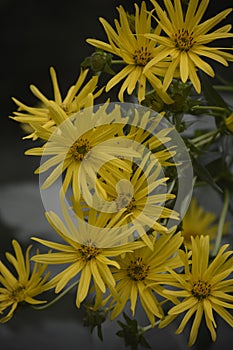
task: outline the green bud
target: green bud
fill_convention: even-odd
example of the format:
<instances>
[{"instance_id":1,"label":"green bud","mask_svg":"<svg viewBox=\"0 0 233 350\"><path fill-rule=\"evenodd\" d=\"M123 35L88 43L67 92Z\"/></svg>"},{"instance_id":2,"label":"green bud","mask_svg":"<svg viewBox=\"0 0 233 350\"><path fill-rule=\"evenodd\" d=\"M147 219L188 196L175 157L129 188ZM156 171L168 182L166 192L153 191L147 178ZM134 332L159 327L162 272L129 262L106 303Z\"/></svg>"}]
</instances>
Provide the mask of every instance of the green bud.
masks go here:
<instances>
[{"instance_id":1,"label":"green bud","mask_svg":"<svg viewBox=\"0 0 233 350\"><path fill-rule=\"evenodd\" d=\"M91 56L90 63L91 61L91 68L94 70L92 71L98 72L103 71L105 66L107 62L107 54L103 52L94 52Z\"/></svg>"},{"instance_id":2,"label":"green bud","mask_svg":"<svg viewBox=\"0 0 233 350\"><path fill-rule=\"evenodd\" d=\"M169 94L174 101L172 104L167 106L167 109L171 112L175 114L182 113L188 113L190 110L190 104L191 100L190 95L192 86L190 82L184 83L178 80L173 80L173 81L169 88Z\"/></svg>"},{"instance_id":3,"label":"green bud","mask_svg":"<svg viewBox=\"0 0 233 350\"><path fill-rule=\"evenodd\" d=\"M137 350L138 346L139 345L140 345L148 349L152 349L151 348L149 344L144 337L144 333L145 333L144 329L138 325L137 320L133 319L130 319L123 311L123 315L126 322L126 324L120 321L118 321L118 323L121 327L122 329L117 332L116 334L120 337L124 338L125 346L130 346L132 350Z\"/></svg>"},{"instance_id":4,"label":"green bud","mask_svg":"<svg viewBox=\"0 0 233 350\"><path fill-rule=\"evenodd\" d=\"M145 98L142 102L142 105L146 106L155 111L159 113L163 111L164 109L164 103L156 93L157 92L153 92L148 94L147 94Z\"/></svg>"},{"instance_id":5,"label":"green bud","mask_svg":"<svg viewBox=\"0 0 233 350\"><path fill-rule=\"evenodd\" d=\"M104 72L115 75L114 74L116 73L110 68L112 61L112 55L103 51L104 50L96 50L91 56L84 58L86 59L82 62L81 66L85 68L89 67L93 70L94 74L98 74L102 72Z\"/></svg>"},{"instance_id":6,"label":"green bud","mask_svg":"<svg viewBox=\"0 0 233 350\"><path fill-rule=\"evenodd\" d=\"M88 304L85 305L86 313L83 319L83 326L86 327L90 327L91 334L96 326L97 328L97 332L98 336L102 341L103 339L102 328L102 322L103 324L106 320L109 309L101 308L97 310L95 310L93 306Z\"/></svg>"}]
</instances>

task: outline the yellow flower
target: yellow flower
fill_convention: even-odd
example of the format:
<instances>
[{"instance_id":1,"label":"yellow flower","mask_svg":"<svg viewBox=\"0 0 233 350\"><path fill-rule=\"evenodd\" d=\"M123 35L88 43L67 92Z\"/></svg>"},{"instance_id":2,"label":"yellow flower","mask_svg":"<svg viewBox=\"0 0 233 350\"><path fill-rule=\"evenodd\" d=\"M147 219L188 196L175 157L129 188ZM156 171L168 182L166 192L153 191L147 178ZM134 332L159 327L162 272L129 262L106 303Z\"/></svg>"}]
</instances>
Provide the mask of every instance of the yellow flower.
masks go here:
<instances>
[{"instance_id":1,"label":"yellow flower","mask_svg":"<svg viewBox=\"0 0 233 350\"><path fill-rule=\"evenodd\" d=\"M104 177L101 185L108 197L105 202L102 208L99 200L101 214L113 221L116 227L126 225L130 226L135 224L135 229L137 233L152 250L154 246L146 233L151 228L161 233L166 233L167 229L160 219L171 218L178 221L179 214L173 210L165 207L165 202L170 199L174 199L175 195L169 193L166 184L168 178L163 176L162 168L158 162L150 160L149 153L144 158L138 165L132 164L130 173L122 173L122 180L113 176L108 178Z\"/></svg>"},{"instance_id":2,"label":"yellow flower","mask_svg":"<svg viewBox=\"0 0 233 350\"><path fill-rule=\"evenodd\" d=\"M142 110L142 114L138 109L134 107L133 114L131 108L130 110L132 121L126 123L126 127L124 131L126 138L140 157L126 158L123 152L119 157L123 157L127 172L121 167L117 168L105 163L104 166L99 168L98 187L101 191L97 192L91 204L104 216L114 222L116 227L124 226L128 228L134 225L139 236L151 247L151 242L148 238L146 232L151 228L155 229L161 232L166 232L167 230L162 220L170 218L178 221L178 213L165 207L165 202L175 198L174 194L169 193L169 178L165 176L164 171L166 166L177 166L172 157L176 155L175 146L165 145L172 140L169 134L173 129L162 123L163 115L156 114L156 118L151 118L151 114ZM90 204L85 202L84 197L84 207ZM128 153L129 149L125 151Z\"/></svg>"},{"instance_id":3,"label":"yellow flower","mask_svg":"<svg viewBox=\"0 0 233 350\"><path fill-rule=\"evenodd\" d=\"M232 10L231 8L223 11L211 18L201 23L201 20L209 3L209 0L194 0L189 1L186 13L184 16L180 0L174 0L174 6L170 0L164 0L164 2L167 12L162 9L155 0L151 0L155 8L158 18L158 23L166 35L162 36L157 34L149 33L145 36L153 41L153 39L159 44L159 53L147 65L144 70L145 74L150 68L161 60L170 57L172 61L169 66L165 75L163 85L165 90L168 88L174 75L175 70L179 67L180 75L182 82L186 82L188 77L199 94L201 90L201 84L196 71L199 69L212 77L214 76L214 71L210 64L201 58L202 57L216 61L226 66L228 65L227 60L232 61L233 55L224 51L220 48L206 45L217 39L233 37L233 34L228 32L231 30L231 25L226 25L211 32L209 31L225 18Z\"/></svg>"},{"instance_id":4,"label":"yellow flower","mask_svg":"<svg viewBox=\"0 0 233 350\"><path fill-rule=\"evenodd\" d=\"M226 126L229 131L233 133L233 113L231 114L226 118L225 123Z\"/></svg>"},{"instance_id":5,"label":"yellow flower","mask_svg":"<svg viewBox=\"0 0 233 350\"><path fill-rule=\"evenodd\" d=\"M57 243L33 237L32 239L50 248L57 250L57 252L53 252L49 254L42 254L34 256L32 260L42 263L59 265L63 264L70 265L50 280L51 287L56 285L55 292L59 293L67 284L72 279L79 275L80 278L77 289L76 300L76 304L79 308L81 303L85 299L88 294L90 285L93 279L97 299L96 304L102 301L102 294L106 292L106 286L116 298L115 286L115 282L110 269L110 265L119 268L119 264L113 259L117 256L141 247L143 243L139 241L119 246L114 246L114 238L106 237L102 234L103 228L98 229L98 221L102 222L103 226L107 225L106 219L102 219L101 214L97 216L95 210L90 209L88 217L88 226L84 221L84 216L80 219L81 213L77 219L78 225L76 226L70 217L67 211L63 212L65 223L53 212L47 212L46 216L50 224L58 234L67 244Z\"/></svg>"},{"instance_id":6,"label":"yellow flower","mask_svg":"<svg viewBox=\"0 0 233 350\"><path fill-rule=\"evenodd\" d=\"M0 261L0 313L4 312L4 316L0 320L1 323L9 321L12 317L18 305L19 304L24 302L28 304L36 304L45 303L46 301L37 300L35 297L40 294L49 289L47 280L49 274L43 275L46 269L47 265L35 263L32 272L30 272L29 251L30 253L31 246L28 247L26 251L25 258L19 243L13 239L12 244L15 252L15 256L7 252L6 256L8 260L16 270L17 276L16 278L9 269Z\"/></svg>"},{"instance_id":7,"label":"yellow flower","mask_svg":"<svg viewBox=\"0 0 233 350\"><path fill-rule=\"evenodd\" d=\"M84 82L87 76L88 70L81 70L80 74L75 84L70 87L64 99L62 98L57 79L56 73L53 67L51 67L50 71L54 94L54 98L52 101L46 97L33 85L30 86L31 91L39 100L38 106L34 107L30 107L26 105L14 98L12 99L18 106L18 111L14 112L14 116L11 118L21 123L28 125L33 132L24 138L31 138L35 141L38 137L38 132L42 126L44 129L54 131L57 123L50 111L50 102L53 101L56 105L58 109L64 111L63 115L67 116L67 117L83 108L93 105L93 101L101 94L102 90L94 93L97 87L98 78L97 76L93 77L83 86Z\"/></svg>"},{"instance_id":8,"label":"yellow flower","mask_svg":"<svg viewBox=\"0 0 233 350\"><path fill-rule=\"evenodd\" d=\"M176 268L182 264L176 253L182 243L182 238L179 232L174 234L174 229L169 234L160 236L154 232L150 239L154 248L152 252L147 246L138 249L132 253L128 253L116 259L120 267L119 271L115 269L114 278L118 282L116 288L120 298L120 302L113 299L110 305L114 307L110 317L113 319L119 315L123 310L128 300L130 300L132 314L134 315L138 298L139 298L142 306L146 313L148 318L153 326L155 322L155 316L159 318L163 318L163 311L157 298L160 295L164 296L162 284L166 275L167 267Z\"/></svg>"},{"instance_id":9,"label":"yellow flower","mask_svg":"<svg viewBox=\"0 0 233 350\"><path fill-rule=\"evenodd\" d=\"M127 134L128 138L148 148L152 152L154 156L162 167L178 165L171 160L176 153L175 149L176 145L168 147L167 145L172 139L171 132L174 131L174 127L167 124L166 120L164 117L164 113L160 113L153 117L145 111L143 114L138 112L135 107L135 114L132 125L131 125Z\"/></svg>"},{"instance_id":10,"label":"yellow flower","mask_svg":"<svg viewBox=\"0 0 233 350\"><path fill-rule=\"evenodd\" d=\"M87 39L88 43L96 47L122 58L123 62L126 66L109 81L106 86L106 91L108 91L121 81L124 80L120 89L118 96L120 101L123 102L123 97L125 90L130 96L137 88L137 94L139 102L145 99L146 85L148 81L164 102L169 103L173 102L171 98L162 89L162 84L158 76L163 76L167 67L167 62L160 62L156 65L150 66L150 69L144 71L144 67L156 57L157 48L156 49L154 40L148 39L142 35L151 31L151 14L148 14L145 3L143 0L140 10L137 4L135 4L135 27L132 31L131 21L127 14L121 5L118 9L120 21L115 20L116 32L105 19L101 18L100 19L108 38L110 44L94 39ZM159 33L159 29L155 29L155 33Z\"/></svg>"},{"instance_id":11,"label":"yellow flower","mask_svg":"<svg viewBox=\"0 0 233 350\"><path fill-rule=\"evenodd\" d=\"M202 318L205 317L206 324L211 334L212 340L216 341L216 334L215 329L217 325L214 318L214 311L233 327L233 316L225 308L233 309L233 280L228 278L233 271L233 251L225 251L229 245L224 245L220 248L216 257L209 263L209 237L197 236L195 239L191 236L192 244L192 259L189 261L186 253L182 251L180 254L185 266L184 273L178 273L170 269L169 270L173 277L173 281L167 281L167 284L173 286L172 290L164 291L167 296L172 295L172 297L176 296L182 299L168 311L168 316L161 322L160 327L164 327L181 314L185 314L176 332L177 334L181 333L192 316L195 314L192 325L189 340L189 347L195 343Z\"/></svg>"},{"instance_id":12,"label":"yellow flower","mask_svg":"<svg viewBox=\"0 0 233 350\"><path fill-rule=\"evenodd\" d=\"M85 194L85 198L89 198L90 203L92 201L92 197L90 193L90 182L97 181L97 171L102 164L109 162L111 170L115 165L127 171L127 167L124 161L118 158L118 155L133 154L128 147L124 146L122 137L124 124L122 122L119 105L114 108L110 113L106 111L110 103L102 104L95 113L92 107L83 110L68 119L55 103L51 109L51 114L57 125L55 133L50 130L41 127L37 134L40 137L49 141L41 147L33 148L24 153L28 155L43 156L41 166L34 172L38 174L51 170L50 174L46 178L41 189L45 189L52 185L64 172L65 175L62 184L63 191L66 192L70 184L71 185L75 200L79 201L81 191ZM119 124L116 122L119 116ZM45 158L49 155L49 159ZM121 137L114 137L117 135Z\"/></svg>"},{"instance_id":13,"label":"yellow flower","mask_svg":"<svg viewBox=\"0 0 233 350\"><path fill-rule=\"evenodd\" d=\"M198 236L204 235L204 236L208 235L211 242L214 240L217 234L218 224L216 224L217 218L215 214L211 212L205 210L200 206L195 198L193 198L190 204L189 208L184 217L182 223L182 234L184 238L184 244L191 250L191 236L195 237ZM227 222L224 226L223 234L227 232L229 226Z\"/></svg>"}]
</instances>

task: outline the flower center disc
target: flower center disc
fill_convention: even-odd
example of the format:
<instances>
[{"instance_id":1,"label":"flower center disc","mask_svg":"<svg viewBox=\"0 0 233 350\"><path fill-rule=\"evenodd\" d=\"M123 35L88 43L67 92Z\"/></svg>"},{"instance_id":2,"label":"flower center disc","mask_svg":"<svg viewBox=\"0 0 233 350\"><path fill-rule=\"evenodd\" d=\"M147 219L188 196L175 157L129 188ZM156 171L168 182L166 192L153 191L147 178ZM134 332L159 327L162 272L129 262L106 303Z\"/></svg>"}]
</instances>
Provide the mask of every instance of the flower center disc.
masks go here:
<instances>
[{"instance_id":1,"label":"flower center disc","mask_svg":"<svg viewBox=\"0 0 233 350\"><path fill-rule=\"evenodd\" d=\"M175 45L175 47L182 51L189 51L189 50L194 44L195 42L191 32L190 34L188 31L188 30L182 28L181 30L180 28L176 34L174 34L173 38Z\"/></svg>"},{"instance_id":2,"label":"flower center disc","mask_svg":"<svg viewBox=\"0 0 233 350\"><path fill-rule=\"evenodd\" d=\"M130 278L135 281L139 281L143 280L147 277L149 269L149 266L144 264L141 257L131 261L130 265L127 268L127 273Z\"/></svg>"},{"instance_id":3,"label":"flower center disc","mask_svg":"<svg viewBox=\"0 0 233 350\"><path fill-rule=\"evenodd\" d=\"M15 301L19 302L25 299L25 288L22 286L18 286L16 289L11 292L11 299L13 299Z\"/></svg>"},{"instance_id":4,"label":"flower center disc","mask_svg":"<svg viewBox=\"0 0 233 350\"><path fill-rule=\"evenodd\" d=\"M79 252L81 256L84 261L89 261L94 258L99 254L101 250L98 248L92 245L85 245L83 244L79 250Z\"/></svg>"},{"instance_id":5,"label":"flower center disc","mask_svg":"<svg viewBox=\"0 0 233 350\"><path fill-rule=\"evenodd\" d=\"M75 160L83 160L86 155L90 150L91 149L90 144L90 142L86 139L82 139L82 138L78 140L74 142L74 143L70 148L70 152Z\"/></svg>"},{"instance_id":6,"label":"flower center disc","mask_svg":"<svg viewBox=\"0 0 233 350\"><path fill-rule=\"evenodd\" d=\"M140 66L144 66L152 59L152 55L151 53L147 51L147 47L141 47L141 49L137 50L134 51L133 57L135 64Z\"/></svg>"},{"instance_id":7,"label":"flower center disc","mask_svg":"<svg viewBox=\"0 0 233 350\"><path fill-rule=\"evenodd\" d=\"M136 208L135 200L133 197L132 199L128 205L127 205L126 209L127 213L129 213L134 209Z\"/></svg>"},{"instance_id":8,"label":"flower center disc","mask_svg":"<svg viewBox=\"0 0 233 350\"><path fill-rule=\"evenodd\" d=\"M191 243L191 235L194 239L196 236L199 236L199 234L195 232L189 231L185 232L183 229L182 234L184 238L184 242L187 243Z\"/></svg>"},{"instance_id":9,"label":"flower center disc","mask_svg":"<svg viewBox=\"0 0 233 350\"><path fill-rule=\"evenodd\" d=\"M193 283L192 295L198 299L201 300L208 297L210 295L211 289L211 285L205 281L199 280L198 281Z\"/></svg>"},{"instance_id":10,"label":"flower center disc","mask_svg":"<svg viewBox=\"0 0 233 350\"><path fill-rule=\"evenodd\" d=\"M124 208L125 208L127 213L129 213L134 209L136 208L135 199L131 197L131 194L129 193L120 193L116 201L117 210L119 211Z\"/></svg>"}]
</instances>

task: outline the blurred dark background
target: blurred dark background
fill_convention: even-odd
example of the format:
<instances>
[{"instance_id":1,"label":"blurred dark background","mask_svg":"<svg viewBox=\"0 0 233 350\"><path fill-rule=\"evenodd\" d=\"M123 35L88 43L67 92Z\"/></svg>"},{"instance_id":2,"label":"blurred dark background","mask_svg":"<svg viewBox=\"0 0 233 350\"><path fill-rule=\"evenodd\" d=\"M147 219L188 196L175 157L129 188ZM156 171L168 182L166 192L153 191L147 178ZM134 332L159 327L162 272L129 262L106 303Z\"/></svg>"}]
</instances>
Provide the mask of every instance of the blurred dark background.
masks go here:
<instances>
[{"instance_id":1,"label":"blurred dark background","mask_svg":"<svg viewBox=\"0 0 233 350\"><path fill-rule=\"evenodd\" d=\"M103 39L107 38L98 19L99 16L104 17L112 23L114 18L119 17L116 8L121 4L129 11L133 10L133 1L127 0L90 0L80 1L68 0L60 2L53 0L42 1L28 0L0 0L0 14L1 18L0 25L1 54L0 77L0 103L1 118L5 121L7 116L16 108L11 99L12 95L29 104L35 102L28 85L32 83L37 86L46 94L51 95L51 86L49 74L49 68L52 64L57 71L63 93L74 82L79 72L80 62L92 52L92 47L86 43L85 39L90 37ZM205 18L211 16L233 5L233 0L220 1L216 0L211 0ZM231 38L217 42L217 46L228 45L233 46ZM233 18L232 12L223 23L233 23ZM142 3L138 0L134 3ZM10 126L13 132L14 126ZM227 75L227 70L223 72Z\"/></svg>"},{"instance_id":2,"label":"blurred dark background","mask_svg":"<svg viewBox=\"0 0 233 350\"><path fill-rule=\"evenodd\" d=\"M24 155L24 151L32 146L31 141L21 141L23 134L19 124L7 118L17 108L10 97L15 97L28 105L33 105L36 101L29 88L29 84L34 84L47 96L52 98L52 88L49 73L49 67L54 66L56 70L61 89L64 95L69 87L75 82L80 70L80 65L84 58L92 53L93 49L85 42L86 38L106 39L105 34L98 19L100 15L113 24L113 19L118 17L116 6L121 4L129 11L133 9L133 1L127 0L90 0L80 1L69 0L61 1L49 0L45 1L25 0L0 0L0 136L1 167L0 178L0 258L4 258L4 252L11 249L11 239L16 237L25 247L29 242L30 236L36 234L41 237L51 234L51 230L45 220L38 187L38 177L32 173L39 163L38 159ZM81 327L81 316L70 302L70 297L66 298L47 312L33 312L24 310L18 313L8 325L0 325L0 340L1 348L5 350L22 349L55 349L79 349L84 347L92 349L124 349L122 340L114 340L114 327L109 324L105 327L106 339L103 344L94 336L90 338L88 329ZM173 335L174 329L169 334L169 329L164 331L155 330L154 335L150 334L152 349L187 349L185 337ZM230 349L233 340L232 329L219 320L219 338L216 344L209 348L207 343L204 350ZM206 17L213 15L233 5L233 0L211 0ZM219 67L220 75L229 80L233 79L226 68ZM227 19L225 23L233 23L232 13ZM232 40L225 40L225 45L232 46ZM142 1L134 1L140 5Z\"/></svg>"}]
</instances>

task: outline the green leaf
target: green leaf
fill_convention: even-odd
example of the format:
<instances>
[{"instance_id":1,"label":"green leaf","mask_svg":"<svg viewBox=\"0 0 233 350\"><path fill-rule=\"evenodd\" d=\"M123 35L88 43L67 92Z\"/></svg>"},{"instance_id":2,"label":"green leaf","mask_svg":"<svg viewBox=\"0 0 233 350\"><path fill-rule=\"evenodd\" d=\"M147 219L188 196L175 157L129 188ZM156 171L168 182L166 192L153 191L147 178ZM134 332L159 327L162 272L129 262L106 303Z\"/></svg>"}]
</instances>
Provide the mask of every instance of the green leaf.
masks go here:
<instances>
[{"instance_id":1,"label":"green leaf","mask_svg":"<svg viewBox=\"0 0 233 350\"><path fill-rule=\"evenodd\" d=\"M101 308L95 311L92 304L87 304L86 303L85 308L86 313L84 318L83 319L83 323L84 327L89 327L91 332L91 334L96 326L97 328L97 334L101 341L103 341L102 326L102 322L103 324L106 320L108 312L108 309Z\"/></svg>"},{"instance_id":2,"label":"green leaf","mask_svg":"<svg viewBox=\"0 0 233 350\"><path fill-rule=\"evenodd\" d=\"M81 64L81 67L86 68L87 68L91 66L91 62L90 57L86 57Z\"/></svg>"},{"instance_id":3,"label":"green leaf","mask_svg":"<svg viewBox=\"0 0 233 350\"><path fill-rule=\"evenodd\" d=\"M144 337L141 339L141 343L140 343L144 348L148 349L152 349L150 345L146 340Z\"/></svg>"},{"instance_id":4,"label":"green leaf","mask_svg":"<svg viewBox=\"0 0 233 350\"><path fill-rule=\"evenodd\" d=\"M201 155L201 162L203 165L203 166L211 163L217 160L222 159L222 155L220 151L204 151Z\"/></svg>"},{"instance_id":5,"label":"green leaf","mask_svg":"<svg viewBox=\"0 0 233 350\"><path fill-rule=\"evenodd\" d=\"M125 346L130 346L132 350L137 350L138 346L139 345L140 345L148 349L151 349L150 345L146 340L144 337L144 333L145 333L144 329L138 325L138 323L136 319L132 319L129 317L123 311L123 316L126 322L126 324L118 320L118 324L123 328L115 333L120 337L124 338Z\"/></svg>"},{"instance_id":6,"label":"green leaf","mask_svg":"<svg viewBox=\"0 0 233 350\"><path fill-rule=\"evenodd\" d=\"M101 325L98 325L97 327L97 331L98 337L99 337L102 342L103 340L102 328Z\"/></svg>"},{"instance_id":7,"label":"green leaf","mask_svg":"<svg viewBox=\"0 0 233 350\"><path fill-rule=\"evenodd\" d=\"M205 73L201 72L200 73L200 78L201 82L202 90L207 101L210 106L216 106L225 108L230 114L230 110L227 104L221 96L214 88L212 84L210 83L209 79Z\"/></svg>"},{"instance_id":8,"label":"green leaf","mask_svg":"<svg viewBox=\"0 0 233 350\"><path fill-rule=\"evenodd\" d=\"M221 194L223 193L222 189L216 184L213 178L207 169L199 162L193 157L192 159L192 163L194 168L194 171L199 178L207 183L217 191Z\"/></svg>"},{"instance_id":9,"label":"green leaf","mask_svg":"<svg viewBox=\"0 0 233 350\"><path fill-rule=\"evenodd\" d=\"M115 75L115 71L112 69L111 69L110 65L106 63L104 67L103 72L105 72L112 75Z\"/></svg>"}]
</instances>

